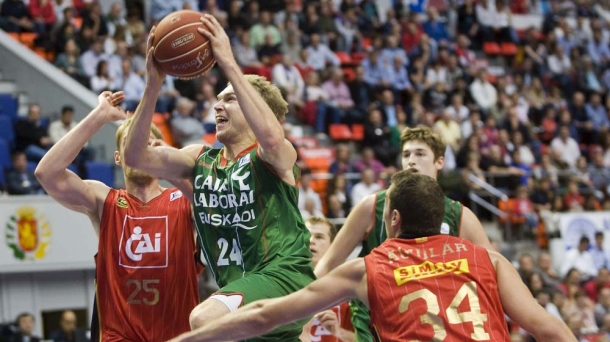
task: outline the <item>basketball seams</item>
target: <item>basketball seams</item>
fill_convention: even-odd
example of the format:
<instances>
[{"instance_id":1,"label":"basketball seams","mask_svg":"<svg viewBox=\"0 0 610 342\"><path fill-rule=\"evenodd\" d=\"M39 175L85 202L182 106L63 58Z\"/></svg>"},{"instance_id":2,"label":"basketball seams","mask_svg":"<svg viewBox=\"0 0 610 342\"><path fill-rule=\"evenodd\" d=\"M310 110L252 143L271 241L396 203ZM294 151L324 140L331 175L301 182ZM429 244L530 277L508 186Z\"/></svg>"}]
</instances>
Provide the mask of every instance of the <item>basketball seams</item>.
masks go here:
<instances>
[{"instance_id":1,"label":"basketball seams","mask_svg":"<svg viewBox=\"0 0 610 342\"><path fill-rule=\"evenodd\" d=\"M204 47L210 43L210 41L209 40L204 43L193 49L189 50L189 51L178 56L173 57L168 59L160 60L156 58L154 59L156 59L158 63L167 63L184 57Z\"/></svg>"}]
</instances>

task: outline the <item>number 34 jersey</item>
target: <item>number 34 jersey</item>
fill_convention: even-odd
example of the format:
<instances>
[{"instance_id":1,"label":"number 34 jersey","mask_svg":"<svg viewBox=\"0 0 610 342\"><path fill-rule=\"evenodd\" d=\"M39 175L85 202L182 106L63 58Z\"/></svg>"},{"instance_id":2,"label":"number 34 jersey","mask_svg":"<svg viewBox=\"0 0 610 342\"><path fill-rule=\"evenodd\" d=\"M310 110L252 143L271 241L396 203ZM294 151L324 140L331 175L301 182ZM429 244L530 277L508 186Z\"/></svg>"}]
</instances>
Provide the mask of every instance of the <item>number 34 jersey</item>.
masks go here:
<instances>
[{"instance_id":1,"label":"number 34 jersey","mask_svg":"<svg viewBox=\"0 0 610 342\"><path fill-rule=\"evenodd\" d=\"M411 340L456 342L461 341L510 341L503 310L499 296L495 269L486 250L463 239L443 234L419 239L388 239L365 258L368 286L368 294L371 316L372 332L378 340L386 342Z\"/></svg>"},{"instance_id":2,"label":"number 34 jersey","mask_svg":"<svg viewBox=\"0 0 610 342\"><path fill-rule=\"evenodd\" d=\"M112 189L106 199L101 220L98 253L96 257L96 308L92 324L92 341L128 341L139 342L166 341L189 330L189 314L198 303L197 267L194 254L196 250L190 204L187 198L177 189L165 189L162 194L147 203L143 203L123 190Z\"/></svg>"}]
</instances>

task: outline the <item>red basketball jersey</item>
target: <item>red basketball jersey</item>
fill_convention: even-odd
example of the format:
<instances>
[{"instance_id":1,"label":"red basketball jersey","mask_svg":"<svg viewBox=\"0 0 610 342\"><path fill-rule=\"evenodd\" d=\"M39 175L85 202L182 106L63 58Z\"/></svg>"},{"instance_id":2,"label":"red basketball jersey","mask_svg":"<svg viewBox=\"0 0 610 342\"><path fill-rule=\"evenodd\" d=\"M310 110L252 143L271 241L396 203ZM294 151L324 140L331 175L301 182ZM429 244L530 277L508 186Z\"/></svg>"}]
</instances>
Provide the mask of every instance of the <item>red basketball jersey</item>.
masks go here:
<instances>
[{"instance_id":1,"label":"red basketball jersey","mask_svg":"<svg viewBox=\"0 0 610 342\"><path fill-rule=\"evenodd\" d=\"M101 221L98 252L96 256L96 315L93 324L97 323L99 327L92 328L92 340L105 342L124 341L141 342L164 341L190 330L189 313L199 303L196 265L195 260L196 245L194 241L190 204L187 198L177 189L166 189L162 194L145 204L123 190L112 190L106 198Z\"/></svg>"},{"instance_id":2,"label":"red basketball jersey","mask_svg":"<svg viewBox=\"0 0 610 342\"><path fill-rule=\"evenodd\" d=\"M313 342L341 342L341 340L334 336L326 329L321 325L318 319L314 319L310 331L310 340ZM345 302L332 308L336 315L339 322L341 328L350 331L354 331L351 321L350 309L348 302Z\"/></svg>"},{"instance_id":3,"label":"red basketball jersey","mask_svg":"<svg viewBox=\"0 0 610 342\"><path fill-rule=\"evenodd\" d=\"M416 340L453 342L470 341L510 341L507 325L498 292L495 269L485 249L461 238L445 235L439 235L415 240L397 239L388 239L365 258L368 286L368 294L373 332L381 342L399 342Z\"/></svg>"}]
</instances>

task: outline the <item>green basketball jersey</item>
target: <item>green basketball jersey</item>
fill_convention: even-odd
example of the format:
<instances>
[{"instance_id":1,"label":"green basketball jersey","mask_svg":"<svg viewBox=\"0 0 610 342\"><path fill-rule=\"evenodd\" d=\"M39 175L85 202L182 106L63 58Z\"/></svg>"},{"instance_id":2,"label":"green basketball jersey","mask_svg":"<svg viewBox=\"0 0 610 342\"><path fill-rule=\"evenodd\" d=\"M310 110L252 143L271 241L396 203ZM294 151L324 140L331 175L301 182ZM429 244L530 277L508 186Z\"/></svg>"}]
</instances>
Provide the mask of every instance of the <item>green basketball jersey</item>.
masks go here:
<instances>
[{"instance_id":1,"label":"green basketball jersey","mask_svg":"<svg viewBox=\"0 0 610 342\"><path fill-rule=\"evenodd\" d=\"M377 247L387 239L383 214L385 206L385 199L386 189L376 193L373 228L364 241L359 257L363 257L369 254L371 250ZM379 339L373 337L370 330L370 316L368 308L359 300L351 300L349 304L351 313L352 321L357 342L370 342ZM447 197L444 198L445 212L441 229L441 233L459 237L462 210L462 204Z\"/></svg>"},{"instance_id":2,"label":"green basketball jersey","mask_svg":"<svg viewBox=\"0 0 610 342\"><path fill-rule=\"evenodd\" d=\"M369 254L371 250L377 247L387 239L387 233L385 229L385 225L383 217L384 210L385 206L386 192L388 190L381 190L376 193L374 213L374 217L373 228L369 233L366 238L362 243L362 249L358 257L363 257Z\"/></svg>"},{"instance_id":3,"label":"green basketball jersey","mask_svg":"<svg viewBox=\"0 0 610 342\"><path fill-rule=\"evenodd\" d=\"M270 165L261 160L257 153L257 144L238 155L233 161L226 161L222 155L222 149L205 149L196 162L193 182L194 198L194 215L205 258L218 285L222 287L253 272L270 272L275 274L298 273L308 276L310 281L314 279L309 248L310 234L304 223L297 206L298 196L298 188L279 179ZM300 171L295 164L294 169L295 180L299 177Z\"/></svg>"}]
</instances>

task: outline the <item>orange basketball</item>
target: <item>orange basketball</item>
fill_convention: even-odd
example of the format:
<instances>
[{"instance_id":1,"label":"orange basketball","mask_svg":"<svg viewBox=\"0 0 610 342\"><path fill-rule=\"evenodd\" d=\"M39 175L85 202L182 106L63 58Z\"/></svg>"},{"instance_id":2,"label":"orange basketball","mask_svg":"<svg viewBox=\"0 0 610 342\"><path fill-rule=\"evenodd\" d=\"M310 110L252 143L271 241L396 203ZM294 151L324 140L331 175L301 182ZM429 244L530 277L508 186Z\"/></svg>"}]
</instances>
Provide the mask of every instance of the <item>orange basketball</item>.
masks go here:
<instances>
[{"instance_id":1,"label":"orange basketball","mask_svg":"<svg viewBox=\"0 0 610 342\"><path fill-rule=\"evenodd\" d=\"M199 12L188 10L180 10L172 13L163 18L156 28L153 42L154 52L154 57L160 68L168 74L183 79L188 79L201 76L212 68L215 62L212 50L211 44L207 38L196 30L200 27L204 27L204 24L199 20L203 15Z\"/></svg>"}]
</instances>

